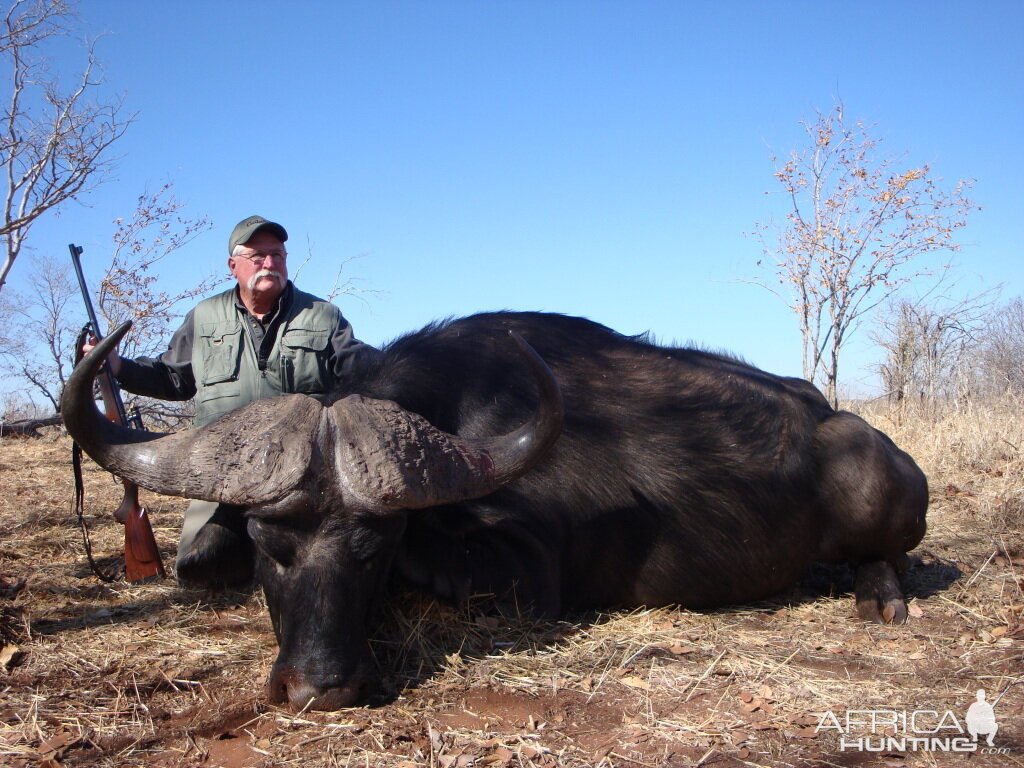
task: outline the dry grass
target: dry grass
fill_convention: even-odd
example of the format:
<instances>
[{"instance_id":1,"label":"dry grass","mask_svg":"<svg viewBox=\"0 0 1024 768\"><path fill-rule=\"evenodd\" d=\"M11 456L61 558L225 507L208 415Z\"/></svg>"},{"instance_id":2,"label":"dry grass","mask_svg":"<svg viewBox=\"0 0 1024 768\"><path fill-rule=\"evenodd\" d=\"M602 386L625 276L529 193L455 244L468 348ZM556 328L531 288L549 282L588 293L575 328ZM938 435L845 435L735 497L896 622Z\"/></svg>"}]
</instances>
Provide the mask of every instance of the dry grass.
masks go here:
<instances>
[{"instance_id":1,"label":"dry grass","mask_svg":"<svg viewBox=\"0 0 1024 768\"><path fill-rule=\"evenodd\" d=\"M200 766L528 766L953 765L965 759L938 752L891 754L842 752L834 732L815 732L822 713L861 709L954 711L960 718L979 687L998 700L999 744L1009 754L971 757L972 765L1024 765L1024 457L1024 418L1020 402L1002 401L939 414L890 414L880 407L866 416L915 456L932 482L931 528L907 577L913 616L906 627L884 628L856 621L844 569L816 569L802 585L770 602L704 613L667 609L580 616L562 623L505 622L472 610L458 611L410 594L392 601L373 645L390 692L367 706L333 713L291 713L267 705L261 689L277 649L260 595L212 598L165 583L152 585L102 584L89 574L70 506L69 443L61 436L0 442L0 648L0 765ZM86 478L95 552L109 555L119 550L121 531L105 514L117 501L118 487L89 463ZM184 501L150 496L147 502L161 548L171 558Z\"/></svg>"}]
</instances>

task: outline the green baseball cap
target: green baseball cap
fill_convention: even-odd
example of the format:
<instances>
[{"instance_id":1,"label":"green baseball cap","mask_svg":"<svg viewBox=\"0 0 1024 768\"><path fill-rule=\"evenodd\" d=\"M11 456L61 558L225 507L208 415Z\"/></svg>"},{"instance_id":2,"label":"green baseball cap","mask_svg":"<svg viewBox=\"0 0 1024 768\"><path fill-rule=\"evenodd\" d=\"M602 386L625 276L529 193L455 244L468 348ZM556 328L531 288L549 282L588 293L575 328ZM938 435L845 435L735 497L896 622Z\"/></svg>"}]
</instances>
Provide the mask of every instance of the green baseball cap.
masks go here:
<instances>
[{"instance_id":1,"label":"green baseball cap","mask_svg":"<svg viewBox=\"0 0 1024 768\"><path fill-rule=\"evenodd\" d=\"M229 239L229 256L233 253L235 246L246 243L257 231L265 229L282 242L287 241L288 237L285 227L260 216L250 216L238 223L234 228Z\"/></svg>"}]
</instances>

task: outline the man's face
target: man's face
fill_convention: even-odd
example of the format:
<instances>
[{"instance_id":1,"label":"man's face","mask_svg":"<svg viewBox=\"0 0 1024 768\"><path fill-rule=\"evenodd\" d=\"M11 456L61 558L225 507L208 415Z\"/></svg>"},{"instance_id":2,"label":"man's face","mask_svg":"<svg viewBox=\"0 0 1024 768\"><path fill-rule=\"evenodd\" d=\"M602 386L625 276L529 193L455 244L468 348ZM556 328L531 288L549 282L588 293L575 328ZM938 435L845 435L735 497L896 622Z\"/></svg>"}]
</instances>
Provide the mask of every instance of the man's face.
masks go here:
<instances>
[{"instance_id":1,"label":"man's face","mask_svg":"<svg viewBox=\"0 0 1024 768\"><path fill-rule=\"evenodd\" d=\"M286 250L284 244L267 231L259 231L237 250L237 254L229 257L228 266L241 288L257 295L266 295L274 299L283 291L288 277L286 261Z\"/></svg>"}]
</instances>

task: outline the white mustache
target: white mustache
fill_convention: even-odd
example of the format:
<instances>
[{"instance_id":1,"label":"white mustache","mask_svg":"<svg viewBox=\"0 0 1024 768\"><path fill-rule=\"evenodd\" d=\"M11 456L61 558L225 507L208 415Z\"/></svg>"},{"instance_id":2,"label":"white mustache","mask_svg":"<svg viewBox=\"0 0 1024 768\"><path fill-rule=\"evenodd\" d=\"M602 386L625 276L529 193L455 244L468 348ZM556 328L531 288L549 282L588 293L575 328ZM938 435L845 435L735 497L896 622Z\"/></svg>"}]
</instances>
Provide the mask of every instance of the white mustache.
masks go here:
<instances>
[{"instance_id":1,"label":"white mustache","mask_svg":"<svg viewBox=\"0 0 1024 768\"><path fill-rule=\"evenodd\" d=\"M260 270L252 276L248 282L247 286L249 290L255 289L257 282L264 277L268 277L275 278L279 284L284 284L284 277L278 270Z\"/></svg>"}]
</instances>

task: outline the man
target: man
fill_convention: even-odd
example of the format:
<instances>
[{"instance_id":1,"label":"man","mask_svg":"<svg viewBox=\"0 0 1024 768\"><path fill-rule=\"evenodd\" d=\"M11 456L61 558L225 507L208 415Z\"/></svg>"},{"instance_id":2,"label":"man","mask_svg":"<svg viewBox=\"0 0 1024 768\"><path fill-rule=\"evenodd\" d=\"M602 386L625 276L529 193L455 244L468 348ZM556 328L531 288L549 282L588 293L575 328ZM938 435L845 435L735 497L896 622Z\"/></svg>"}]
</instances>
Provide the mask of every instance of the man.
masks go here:
<instances>
[{"instance_id":1,"label":"man","mask_svg":"<svg viewBox=\"0 0 1024 768\"><path fill-rule=\"evenodd\" d=\"M349 324L334 305L297 289L288 278L286 243L288 236L283 226L259 216L249 216L234 227L228 242L228 267L238 283L229 290L199 303L187 316L170 341L168 350L156 358L122 359L115 350L108 359L110 370L127 392L169 401L195 398L195 426L201 426L230 411L261 398L297 392L321 397L359 359L377 351L355 339ZM251 544L245 532L244 508L192 500L186 512L176 560L177 579L185 584L215 588L246 585L253 576Z\"/></svg>"}]
</instances>

